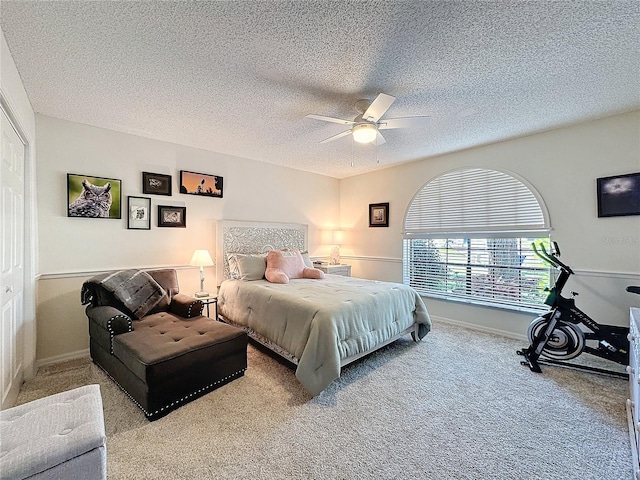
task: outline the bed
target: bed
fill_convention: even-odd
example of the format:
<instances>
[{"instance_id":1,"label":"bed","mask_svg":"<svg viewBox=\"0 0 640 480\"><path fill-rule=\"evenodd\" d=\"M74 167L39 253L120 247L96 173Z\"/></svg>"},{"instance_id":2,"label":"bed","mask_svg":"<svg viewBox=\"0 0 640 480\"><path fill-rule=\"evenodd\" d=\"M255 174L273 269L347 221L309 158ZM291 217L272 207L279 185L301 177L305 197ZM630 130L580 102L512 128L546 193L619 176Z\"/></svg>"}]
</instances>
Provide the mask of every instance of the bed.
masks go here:
<instances>
[{"instance_id":1,"label":"bed","mask_svg":"<svg viewBox=\"0 0 640 480\"><path fill-rule=\"evenodd\" d=\"M296 365L296 377L309 393L317 395L338 378L342 367L406 335L412 335L416 342L429 332L431 324L428 312L420 296L410 287L400 284L332 275L326 275L324 279L295 279L286 284L271 283L265 279L233 279L228 259L236 255L257 257L267 251L289 248L305 251L307 247L307 226L299 224L269 224L257 222L219 221L218 226L217 253L218 278L223 278L218 295L218 312L221 320L244 329L254 339Z\"/></svg>"}]
</instances>

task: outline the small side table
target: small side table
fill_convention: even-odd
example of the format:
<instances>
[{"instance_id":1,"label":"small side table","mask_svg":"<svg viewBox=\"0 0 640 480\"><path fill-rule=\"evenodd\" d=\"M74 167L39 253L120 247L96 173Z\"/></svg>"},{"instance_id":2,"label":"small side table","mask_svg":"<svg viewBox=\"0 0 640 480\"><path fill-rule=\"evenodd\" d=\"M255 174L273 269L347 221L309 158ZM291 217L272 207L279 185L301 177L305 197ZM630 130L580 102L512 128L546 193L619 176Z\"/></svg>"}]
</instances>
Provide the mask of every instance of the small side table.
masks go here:
<instances>
[{"instance_id":1,"label":"small side table","mask_svg":"<svg viewBox=\"0 0 640 480\"><path fill-rule=\"evenodd\" d=\"M215 308L215 319L218 320L218 319L217 296L215 296L209 295L211 296L203 297L193 297L199 300L206 306L207 316L210 316L210 305L213 304Z\"/></svg>"},{"instance_id":2,"label":"small side table","mask_svg":"<svg viewBox=\"0 0 640 480\"><path fill-rule=\"evenodd\" d=\"M317 264L313 266L318 269L319 269L325 273L329 274L340 275L350 277L351 275L351 266L347 264L341 264L337 265L327 264L324 263L319 265Z\"/></svg>"}]
</instances>

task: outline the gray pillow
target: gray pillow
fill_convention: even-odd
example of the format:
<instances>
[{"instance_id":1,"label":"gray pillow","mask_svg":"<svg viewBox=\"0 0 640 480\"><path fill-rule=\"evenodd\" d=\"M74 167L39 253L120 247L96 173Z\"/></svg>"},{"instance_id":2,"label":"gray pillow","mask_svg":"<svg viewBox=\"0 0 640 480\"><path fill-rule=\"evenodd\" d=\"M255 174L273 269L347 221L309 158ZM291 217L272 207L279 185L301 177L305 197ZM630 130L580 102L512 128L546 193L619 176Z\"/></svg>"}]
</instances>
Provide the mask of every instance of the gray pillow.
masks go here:
<instances>
[{"instance_id":1,"label":"gray pillow","mask_svg":"<svg viewBox=\"0 0 640 480\"><path fill-rule=\"evenodd\" d=\"M266 267L266 255L262 254L257 254L255 255L247 254L232 253L228 255L229 267L231 278L245 280L249 281L254 280L259 280L264 278Z\"/></svg>"}]
</instances>

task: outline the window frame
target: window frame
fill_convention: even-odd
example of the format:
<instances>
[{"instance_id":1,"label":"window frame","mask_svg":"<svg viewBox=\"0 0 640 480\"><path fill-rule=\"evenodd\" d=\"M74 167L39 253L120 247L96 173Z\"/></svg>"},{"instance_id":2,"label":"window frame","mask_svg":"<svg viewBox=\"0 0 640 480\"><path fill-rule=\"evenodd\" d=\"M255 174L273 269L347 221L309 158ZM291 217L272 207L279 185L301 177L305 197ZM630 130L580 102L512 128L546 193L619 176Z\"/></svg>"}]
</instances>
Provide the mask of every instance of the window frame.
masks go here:
<instances>
[{"instance_id":1,"label":"window frame","mask_svg":"<svg viewBox=\"0 0 640 480\"><path fill-rule=\"evenodd\" d=\"M512 173L495 169L466 167L448 171L434 177L425 183L413 197L405 213L402 250L403 282L411 286L422 295L439 299L511 310L538 313L546 310L543 287L549 287L553 279L551 268L535 255L529 245L523 247L527 241L550 243L549 215L540 195L527 181ZM464 263L447 261L415 264L415 245L421 241L438 243L437 251L448 250L451 242L468 242L470 248L473 241L475 256L506 258L507 251L489 250L488 246L498 238L515 240L521 252L519 257L511 258L509 265L475 264L468 254ZM448 282L451 277L460 285L460 277L455 274L456 270L466 272L464 293L435 286L440 281ZM421 285L415 281L419 270L428 271L429 266L445 266L445 272L424 274ZM487 226L474 215L474 210L487 215ZM508 277L518 270L518 282L506 284L514 279ZM516 300L505 300L514 290ZM504 279L496 275L496 270L506 273ZM488 287L479 295L478 285ZM478 247L483 241L485 250ZM433 217L441 212L443 217ZM465 196L457 196L460 190ZM489 272L483 277L481 271Z\"/></svg>"}]
</instances>

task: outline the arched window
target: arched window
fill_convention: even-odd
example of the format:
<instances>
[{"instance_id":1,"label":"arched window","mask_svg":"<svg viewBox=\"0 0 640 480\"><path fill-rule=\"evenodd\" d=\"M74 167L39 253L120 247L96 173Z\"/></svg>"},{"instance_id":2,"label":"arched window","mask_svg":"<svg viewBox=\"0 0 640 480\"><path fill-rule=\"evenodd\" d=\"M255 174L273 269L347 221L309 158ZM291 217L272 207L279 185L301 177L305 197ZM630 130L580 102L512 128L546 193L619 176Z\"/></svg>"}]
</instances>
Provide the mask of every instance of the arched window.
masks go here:
<instances>
[{"instance_id":1,"label":"arched window","mask_svg":"<svg viewBox=\"0 0 640 480\"><path fill-rule=\"evenodd\" d=\"M541 310L545 296L543 288L549 285L551 271L533 252L530 244L542 242L548 247L550 226L547 210L537 192L521 180L501 171L473 168L465 168L447 172L432 179L415 195L407 210L403 234L403 271L404 283L410 285L421 294L447 299L522 310Z\"/></svg>"}]
</instances>

